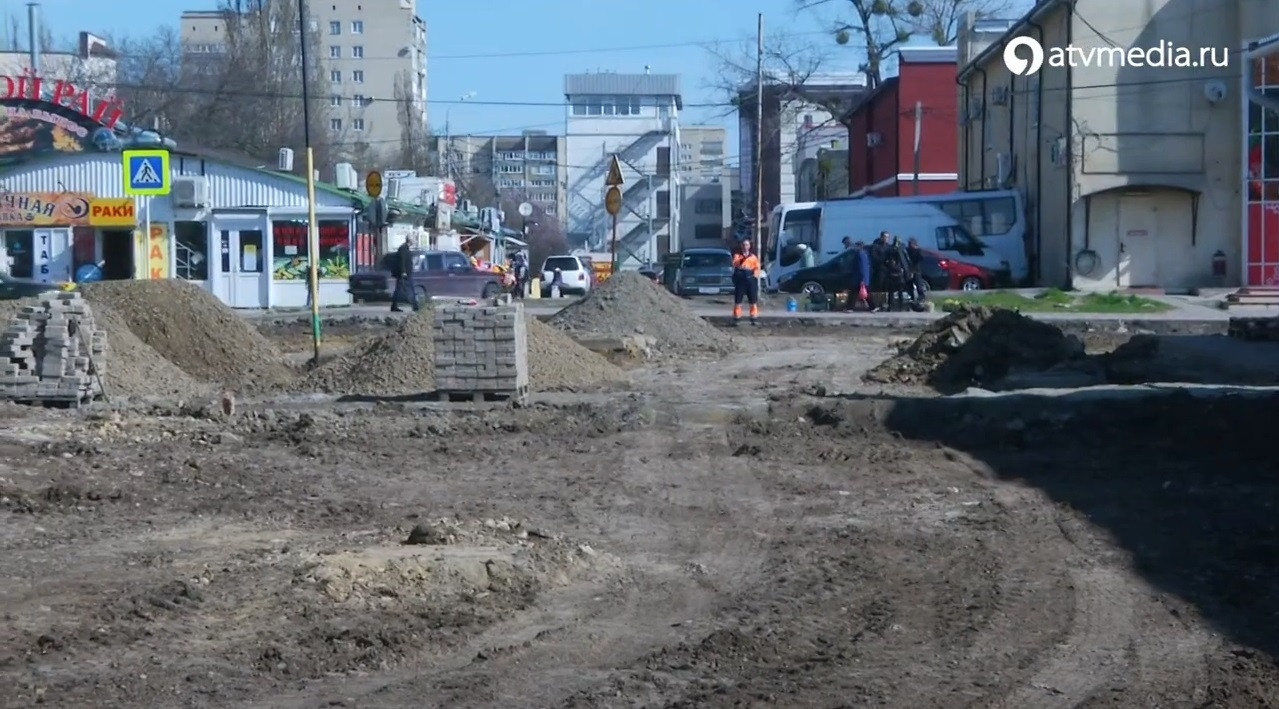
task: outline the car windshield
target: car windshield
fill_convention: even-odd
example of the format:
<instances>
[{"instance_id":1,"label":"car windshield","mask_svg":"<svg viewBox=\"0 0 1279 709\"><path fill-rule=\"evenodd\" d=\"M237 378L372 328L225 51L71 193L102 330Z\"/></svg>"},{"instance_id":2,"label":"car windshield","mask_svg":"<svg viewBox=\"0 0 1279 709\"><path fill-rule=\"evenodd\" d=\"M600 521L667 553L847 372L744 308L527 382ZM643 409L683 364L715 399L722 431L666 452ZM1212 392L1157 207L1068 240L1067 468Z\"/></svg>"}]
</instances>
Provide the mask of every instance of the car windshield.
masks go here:
<instances>
[{"instance_id":1,"label":"car windshield","mask_svg":"<svg viewBox=\"0 0 1279 709\"><path fill-rule=\"evenodd\" d=\"M703 252L699 253L688 253L684 255L682 266L685 268L724 268L731 267L732 259L731 255L726 252Z\"/></svg>"},{"instance_id":2,"label":"car windshield","mask_svg":"<svg viewBox=\"0 0 1279 709\"><path fill-rule=\"evenodd\" d=\"M550 257L545 261L544 270L551 271L558 269L562 271L575 271L579 269L579 264L576 258L570 257Z\"/></svg>"}]
</instances>

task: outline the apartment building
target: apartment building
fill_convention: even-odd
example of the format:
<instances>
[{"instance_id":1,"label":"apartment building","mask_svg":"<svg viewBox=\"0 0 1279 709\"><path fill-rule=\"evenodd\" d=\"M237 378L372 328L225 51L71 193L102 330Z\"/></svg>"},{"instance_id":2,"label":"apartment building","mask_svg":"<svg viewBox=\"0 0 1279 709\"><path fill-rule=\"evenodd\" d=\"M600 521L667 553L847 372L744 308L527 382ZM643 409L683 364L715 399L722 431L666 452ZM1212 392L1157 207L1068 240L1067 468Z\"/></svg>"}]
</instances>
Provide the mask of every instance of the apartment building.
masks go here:
<instances>
[{"instance_id":1,"label":"apartment building","mask_svg":"<svg viewBox=\"0 0 1279 709\"><path fill-rule=\"evenodd\" d=\"M830 131L841 132L839 118L858 103L867 90L864 75L858 73L814 75L805 79L800 86L785 84L765 85L763 93L762 190L765 214L778 204L796 202L799 188L797 178L803 159L798 152L802 142L812 143L813 132ZM743 87L738 94L739 130L739 189L746 195L749 203L753 206L755 190L756 98L757 88L753 83Z\"/></svg>"},{"instance_id":2,"label":"apartment building","mask_svg":"<svg viewBox=\"0 0 1279 709\"><path fill-rule=\"evenodd\" d=\"M311 89L319 96L327 96L330 104L329 129L335 142L344 145L365 144L377 152L395 148L402 138L402 120L415 119L424 130L427 123L427 42L425 22L417 15L417 0L327 0L307 4L312 17L307 28L319 37L319 60L326 82ZM227 23L234 20L223 11L186 11L181 14L181 33L185 61L215 61L225 48Z\"/></svg>"},{"instance_id":3,"label":"apartment building","mask_svg":"<svg viewBox=\"0 0 1279 709\"><path fill-rule=\"evenodd\" d=\"M604 209L605 183L613 155L617 156L622 174L622 210L617 216L617 250L622 267L633 267L659 261L666 254L679 249L680 198L677 189L682 180L678 169L680 137L679 112L683 107L679 75L592 73L565 75L566 121L566 234L571 245L609 252L612 244L612 220Z\"/></svg>"},{"instance_id":4,"label":"apartment building","mask_svg":"<svg viewBox=\"0 0 1279 709\"><path fill-rule=\"evenodd\" d=\"M1270 0L1154 0L1137 4L1106 0L1039 0L1028 14L1008 24L997 41L987 42L982 22L970 18L961 30L958 80L960 185L967 189L1000 188L1021 191L1027 204L1027 252L1037 284L1099 291L1143 287L1179 290L1225 285L1279 287L1279 125L1279 16ZM1080 52L1143 51L1172 43L1193 53L1193 63L1160 67L1151 61L1079 63L1045 61L1040 71L1013 75L1002 58L1005 45L1023 36L1049 49L1069 46ZM1225 276L1215 271L1224 256ZM1198 53L1215 47L1216 58Z\"/></svg>"},{"instance_id":5,"label":"apartment building","mask_svg":"<svg viewBox=\"0 0 1279 709\"><path fill-rule=\"evenodd\" d=\"M725 146L727 139L727 131L723 126L703 125L686 125L680 127L679 165L681 178L694 182L706 182L723 179L726 166Z\"/></svg>"},{"instance_id":6,"label":"apartment building","mask_svg":"<svg viewBox=\"0 0 1279 709\"><path fill-rule=\"evenodd\" d=\"M437 137L435 147L444 176L456 180L463 192L460 198L467 199L466 189L474 188L477 178L490 182L504 203L530 202L541 213L563 220L566 192L565 188L566 138L541 131L529 130L518 136L488 136L470 135Z\"/></svg>"}]
</instances>

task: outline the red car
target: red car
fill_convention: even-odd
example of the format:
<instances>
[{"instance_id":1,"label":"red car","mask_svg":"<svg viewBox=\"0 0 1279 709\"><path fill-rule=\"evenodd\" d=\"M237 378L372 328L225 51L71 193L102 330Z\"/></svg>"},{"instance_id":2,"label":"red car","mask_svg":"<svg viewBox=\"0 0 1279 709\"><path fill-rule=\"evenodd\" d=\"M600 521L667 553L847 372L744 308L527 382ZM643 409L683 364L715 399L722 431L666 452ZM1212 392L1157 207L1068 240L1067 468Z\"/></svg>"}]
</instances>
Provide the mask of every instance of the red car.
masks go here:
<instances>
[{"instance_id":1,"label":"red car","mask_svg":"<svg viewBox=\"0 0 1279 709\"><path fill-rule=\"evenodd\" d=\"M973 291L995 288L996 274L983 267L951 258L935 252L926 251L927 258L923 259L922 273L931 290Z\"/></svg>"}]
</instances>

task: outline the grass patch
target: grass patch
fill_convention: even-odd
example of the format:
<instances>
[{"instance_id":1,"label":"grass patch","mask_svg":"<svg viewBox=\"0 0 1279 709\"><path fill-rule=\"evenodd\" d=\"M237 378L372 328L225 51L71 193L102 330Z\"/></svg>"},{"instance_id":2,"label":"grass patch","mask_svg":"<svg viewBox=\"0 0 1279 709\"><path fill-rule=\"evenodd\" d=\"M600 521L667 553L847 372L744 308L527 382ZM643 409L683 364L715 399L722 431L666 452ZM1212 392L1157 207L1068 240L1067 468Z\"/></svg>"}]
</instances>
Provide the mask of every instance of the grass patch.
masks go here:
<instances>
[{"instance_id":1,"label":"grass patch","mask_svg":"<svg viewBox=\"0 0 1279 709\"><path fill-rule=\"evenodd\" d=\"M1062 312L1132 314L1165 312L1173 308L1169 304L1132 294L1108 293L1073 294L1057 289L1048 289L1032 297L1009 291L993 291L969 293L948 298L940 303L942 311L952 311L963 305L974 305L995 308L1015 309L1025 312Z\"/></svg>"}]
</instances>

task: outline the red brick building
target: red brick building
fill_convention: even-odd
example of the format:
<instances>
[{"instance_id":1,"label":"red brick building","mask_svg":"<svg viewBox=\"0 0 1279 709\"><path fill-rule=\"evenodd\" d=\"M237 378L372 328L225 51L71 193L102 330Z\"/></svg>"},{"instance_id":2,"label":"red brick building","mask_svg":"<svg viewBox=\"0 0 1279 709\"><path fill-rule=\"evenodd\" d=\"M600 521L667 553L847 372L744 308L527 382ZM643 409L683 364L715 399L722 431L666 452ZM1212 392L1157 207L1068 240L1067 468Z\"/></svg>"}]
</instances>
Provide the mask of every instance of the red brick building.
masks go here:
<instances>
[{"instance_id":1,"label":"red brick building","mask_svg":"<svg viewBox=\"0 0 1279 709\"><path fill-rule=\"evenodd\" d=\"M849 114L845 122L849 127L849 191L852 196L903 196L948 193L958 189L957 159L958 117L956 84L957 50L953 47L905 47L900 49L898 75L886 80ZM917 104L920 108L918 191L914 164Z\"/></svg>"}]
</instances>

